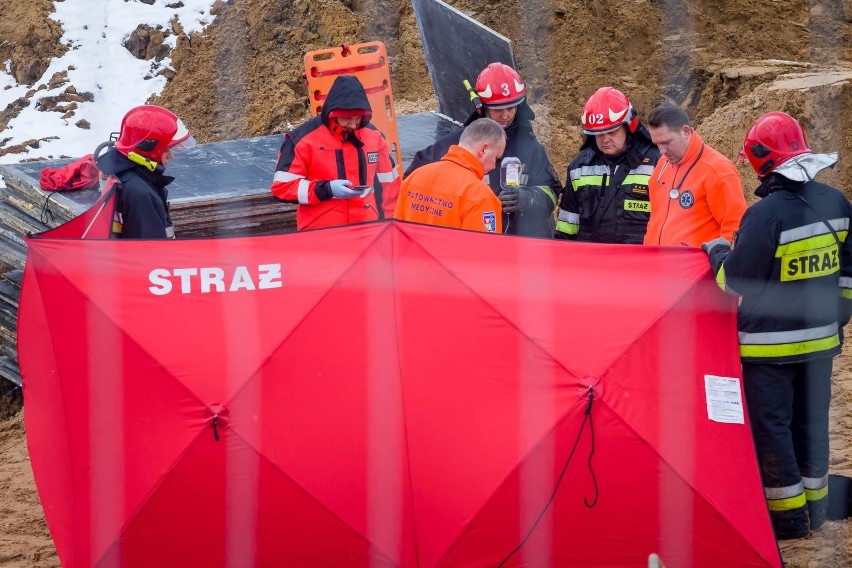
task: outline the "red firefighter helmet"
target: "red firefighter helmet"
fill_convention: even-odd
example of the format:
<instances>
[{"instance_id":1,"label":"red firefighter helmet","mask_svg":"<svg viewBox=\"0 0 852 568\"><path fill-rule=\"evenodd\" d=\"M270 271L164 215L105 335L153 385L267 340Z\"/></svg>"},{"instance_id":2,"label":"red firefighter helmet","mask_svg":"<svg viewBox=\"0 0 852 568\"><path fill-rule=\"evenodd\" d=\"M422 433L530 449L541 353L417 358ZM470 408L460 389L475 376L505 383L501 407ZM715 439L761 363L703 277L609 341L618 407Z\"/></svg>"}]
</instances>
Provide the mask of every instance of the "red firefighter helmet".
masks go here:
<instances>
[{"instance_id":1,"label":"red firefighter helmet","mask_svg":"<svg viewBox=\"0 0 852 568\"><path fill-rule=\"evenodd\" d=\"M635 132L638 126L638 116L633 106L625 95L620 91L612 87L601 87L589 98L584 106L581 118L584 135L597 135L615 130L623 124L627 126L630 133Z\"/></svg>"},{"instance_id":2,"label":"red firefighter helmet","mask_svg":"<svg viewBox=\"0 0 852 568\"><path fill-rule=\"evenodd\" d=\"M143 105L134 108L127 112L122 121L118 139L115 144L116 150L127 157L132 153L136 154L156 163L161 163L164 152L168 149L176 150L194 145L194 140L182 121L172 112L164 108L153 105Z\"/></svg>"},{"instance_id":3,"label":"red firefighter helmet","mask_svg":"<svg viewBox=\"0 0 852 568\"><path fill-rule=\"evenodd\" d=\"M798 121L788 114L776 111L767 113L757 119L746 134L738 163L745 157L749 161L759 178L764 178L776 168L789 159L800 154L811 152L806 140L804 132Z\"/></svg>"},{"instance_id":4,"label":"red firefighter helmet","mask_svg":"<svg viewBox=\"0 0 852 568\"><path fill-rule=\"evenodd\" d=\"M475 89L483 105L487 108L497 110L517 106L525 100L526 88L521 77L512 67L498 62L489 64L477 77Z\"/></svg>"}]
</instances>

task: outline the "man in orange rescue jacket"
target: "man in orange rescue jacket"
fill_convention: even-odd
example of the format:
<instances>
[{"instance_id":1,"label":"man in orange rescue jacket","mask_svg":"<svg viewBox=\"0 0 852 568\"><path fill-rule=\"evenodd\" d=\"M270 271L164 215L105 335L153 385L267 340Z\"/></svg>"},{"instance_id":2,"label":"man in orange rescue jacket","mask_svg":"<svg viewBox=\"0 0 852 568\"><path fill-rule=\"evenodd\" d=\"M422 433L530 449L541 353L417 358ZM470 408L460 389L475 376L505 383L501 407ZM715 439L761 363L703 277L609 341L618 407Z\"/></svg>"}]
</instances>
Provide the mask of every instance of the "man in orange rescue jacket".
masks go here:
<instances>
[{"instance_id":1,"label":"man in orange rescue jacket","mask_svg":"<svg viewBox=\"0 0 852 568\"><path fill-rule=\"evenodd\" d=\"M501 204L493 191L483 180L484 175L494 169L496 161L501 157L506 145L506 136L503 127L492 119L482 118L468 125L461 134L458 145L453 145L439 161L422 166L411 173L403 182L395 214L395 218L421 223L486 232L502 233Z\"/></svg>"},{"instance_id":2,"label":"man in orange rescue jacket","mask_svg":"<svg viewBox=\"0 0 852 568\"><path fill-rule=\"evenodd\" d=\"M333 84L320 114L286 134L280 150L275 174L271 189L273 195L285 202L297 203L297 226L299 230L348 224L379 219L392 216L399 191L400 180L389 151L389 146L383 134L370 123L372 112L365 90L355 76L339 76Z\"/></svg>"},{"instance_id":3,"label":"man in orange rescue jacket","mask_svg":"<svg viewBox=\"0 0 852 568\"><path fill-rule=\"evenodd\" d=\"M652 140L662 155L649 180L650 216L644 239L645 245L666 245L700 247L703 243L721 237L730 242L738 228L746 206L739 174L732 162L707 144L691 126L689 118L684 110L669 103L657 107L649 114L648 123Z\"/></svg>"}]
</instances>

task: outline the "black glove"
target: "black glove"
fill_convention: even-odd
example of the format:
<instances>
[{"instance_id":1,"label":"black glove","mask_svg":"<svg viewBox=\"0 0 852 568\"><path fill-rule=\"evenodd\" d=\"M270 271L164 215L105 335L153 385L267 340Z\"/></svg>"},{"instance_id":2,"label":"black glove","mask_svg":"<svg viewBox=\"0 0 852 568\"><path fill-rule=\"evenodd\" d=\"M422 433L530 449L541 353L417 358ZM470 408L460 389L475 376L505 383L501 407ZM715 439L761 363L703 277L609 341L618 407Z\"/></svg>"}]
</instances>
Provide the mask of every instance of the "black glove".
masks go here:
<instances>
[{"instance_id":1,"label":"black glove","mask_svg":"<svg viewBox=\"0 0 852 568\"><path fill-rule=\"evenodd\" d=\"M731 250L731 245L726 239L719 237L709 242L703 243L701 247L707 254L711 269L714 275L718 273L718 272Z\"/></svg>"},{"instance_id":2,"label":"black glove","mask_svg":"<svg viewBox=\"0 0 852 568\"><path fill-rule=\"evenodd\" d=\"M520 186L510 186L501 190L498 198L501 202L503 213L510 214L523 213L531 204L533 200L532 190L526 187Z\"/></svg>"},{"instance_id":3,"label":"black glove","mask_svg":"<svg viewBox=\"0 0 852 568\"><path fill-rule=\"evenodd\" d=\"M731 245L727 240L722 237L719 237L709 242L706 242L701 245L701 248L710 256L714 255L714 250L718 247L725 247L727 250L731 250Z\"/></svg>"},{"instance_id":4,"label":"black glove","mask_svg":"<svg viewBox=\"0 0 852 568\"><path fill-rule=\"evenodd\" d=\"M498 196L502 206L502 213L513 214L519 211L519 186L510 186L503 189Z\"/></svg>"}]
</instances>

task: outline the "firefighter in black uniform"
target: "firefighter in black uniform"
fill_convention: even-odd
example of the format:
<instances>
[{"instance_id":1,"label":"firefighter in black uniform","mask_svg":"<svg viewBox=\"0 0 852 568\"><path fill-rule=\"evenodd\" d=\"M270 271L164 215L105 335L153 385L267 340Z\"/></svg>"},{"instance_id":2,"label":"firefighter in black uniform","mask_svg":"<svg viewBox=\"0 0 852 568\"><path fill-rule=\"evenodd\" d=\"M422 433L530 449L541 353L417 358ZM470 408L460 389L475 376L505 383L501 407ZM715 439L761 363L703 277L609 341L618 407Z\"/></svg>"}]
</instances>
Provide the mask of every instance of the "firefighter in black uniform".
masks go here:
<instances>
[{"instance_id":1,"label":"firefighter in black uniform","mask_svg":"<svg viewBox=\"0 0 852 568\"><path fill-rule=\"evenodd\" d=\"M101 172L111 176L111 183L118 184L111 233L112 238L134 238L147 239L174 238L174 230L169 213L167 185L174 181L173 177L164 175L165 168L175 153L195 145L195 141L181 120L171 111L155 105L143 105L131 109L123 118L118 138L114 145L101 155L96 151L96 163Z\"/></svg>"},{"instance_id":2,"label":"firefighter in black uniform","mask_svg":"<svg viewBox=\"0 0 852 568\"><path fill-rule=\"evenodd\" d=\"M477 108L465 122L465 126L480 118L491 118L500 124L506 132L506 148L493 170L484 179L501 201L504 233L537 237L552 238L554 229L553 213L562 190L562 186L544 148L534 134L532 124L535 114L526 102L526 88L519 74L509 66L501 63L490 63L478 76L473 97L481 102L481 108ZM462 132L460 129L441 138L429 147L419 150L405 173L405 177L422 165L439 161L453 145L457 145ZM500 173L503 157L518 157L523 167L519 186L501 187Z\"/></svg>"},{"instance_id":3,"label":"firefighter in black uniform","mask_svg":"<svg viewBox=\"0 0 852 568\"><path fill-rule=\"evenodd\" d=\"M647 130L639 121L634 107L623 93L611 87L602 87L591 96L584 106L581 118L585 139L576 158L569 164L566 188L562 195L557 223L557 237L592 242L642 244L650 214L648 180L661 155Z\"/></svg>"},{"instance_id":4,"label":"firefighter in black uniform","mask_svg":"<svg viewBox=\"0 0 852 568\"><path fill-rule=\"evenodd\" d=\"M821 527L828 507L829 409L833 357L841 350L842 330L852 312L852 245L847 237L852 219L852 204L838 189L813 180L818 172L835 164L838 155L811 153L799 123L787 114L772 111L758 119L748 132L740 155L750 161L761 182L755 193L763 199L746 210L732 246L720 238L704 245L721 289L742 298L737 317L745 392L765 493L775 533L778 539L800 538Z\"/></svg>"}]
</instances>

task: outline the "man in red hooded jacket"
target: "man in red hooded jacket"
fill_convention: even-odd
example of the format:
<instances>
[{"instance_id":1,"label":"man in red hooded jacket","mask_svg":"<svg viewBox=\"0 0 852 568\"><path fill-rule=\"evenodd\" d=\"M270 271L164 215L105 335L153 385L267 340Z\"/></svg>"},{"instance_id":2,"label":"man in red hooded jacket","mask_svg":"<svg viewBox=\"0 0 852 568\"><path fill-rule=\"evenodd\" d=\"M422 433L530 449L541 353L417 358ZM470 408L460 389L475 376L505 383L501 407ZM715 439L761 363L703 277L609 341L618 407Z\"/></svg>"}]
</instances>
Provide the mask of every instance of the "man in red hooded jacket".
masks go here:
<instances>
[{"instance_id":1,"label":"man in red hooded jacket","mask_svg":"<svg viewBox=\"0 0 852 568\"><path fill-rule=\"evenodd\" d=\"M365 90L355 76L339 76L333 84L320 114L286 134L280 152L271 191L275 196L285 202L298 203L297 226L299 230L340 225L380 219L393 216L400 185L400 180L389 151L389 146L383 134L370 123L372 112Z\"/></svg>"}]
</instances>

